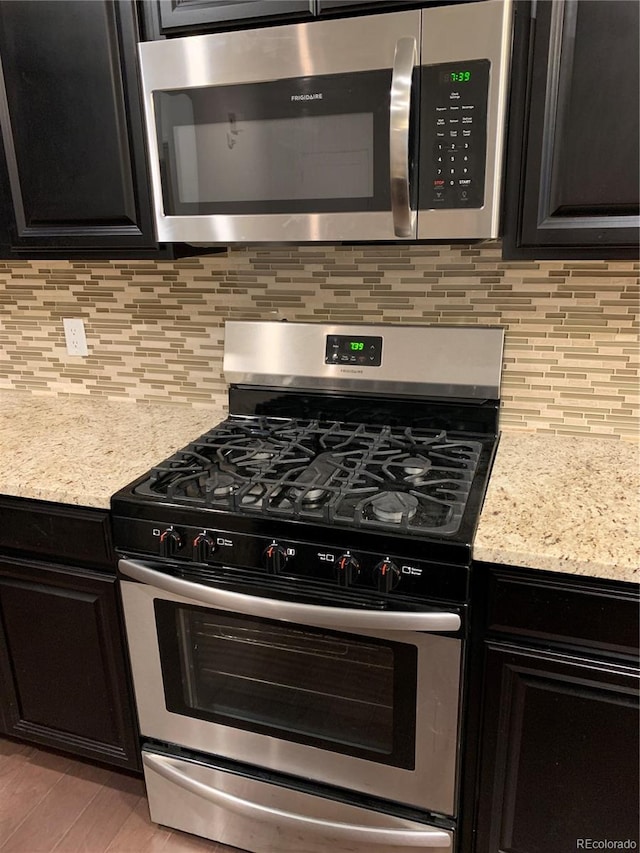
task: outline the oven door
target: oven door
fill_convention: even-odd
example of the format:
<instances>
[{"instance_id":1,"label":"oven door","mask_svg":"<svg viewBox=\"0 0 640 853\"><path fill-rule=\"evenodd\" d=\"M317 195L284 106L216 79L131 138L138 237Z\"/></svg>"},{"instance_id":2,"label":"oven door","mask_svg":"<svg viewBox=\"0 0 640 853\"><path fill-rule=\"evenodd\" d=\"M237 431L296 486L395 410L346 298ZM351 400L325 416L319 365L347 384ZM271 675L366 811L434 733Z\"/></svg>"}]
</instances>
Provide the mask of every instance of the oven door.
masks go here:
<instances>
[{"instance_id":1,"label":"oven door","mask_svg":"<svg viewBox=\"0 0 640 853\"><path fill-rule=\"evenodd\" d=\"M363 18L209 35L140 44L140 52L158 240L197 243L373 239L416 236L416 219L409 200L416 122L410 127L413 73L418 63L420 16L416 11Z\"/></svg>"},{"instance_id":2,"label":"oven door","mask_svg":"<svg viewBox=\"0 0 640 853\"><path fill-rule=\"evenodd\" d=\"M145 737L402 803L450 816L454 816L462 640L455 636L441 636L438 632L455 632L460 626L459 614L439 611L408 612L364 610L300 603L196 583L158 571L152 564L120 559L120 573L139 582L122 581L121 589L141 731Z\"/></svg>"}]
</instances>

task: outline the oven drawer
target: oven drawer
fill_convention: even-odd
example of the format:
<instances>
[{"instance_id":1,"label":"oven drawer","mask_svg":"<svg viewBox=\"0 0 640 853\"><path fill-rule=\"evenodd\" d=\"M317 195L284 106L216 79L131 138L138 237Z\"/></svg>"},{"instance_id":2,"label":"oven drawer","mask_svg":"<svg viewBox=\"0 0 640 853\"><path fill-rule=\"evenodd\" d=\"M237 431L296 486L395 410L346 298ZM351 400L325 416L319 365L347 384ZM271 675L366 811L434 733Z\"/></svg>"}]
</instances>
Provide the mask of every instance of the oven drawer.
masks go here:
<instances>
[{"instance_id":1,"label":"oven drawer","mask_svg":"<svg viewBox=\"0 0 640 853\"><path fill-rule=\"evenodd\" d=\"M404 853L408 850L435 853L450 853L454 848L454 832L279 786L273 783L238 775L192 760L170 756L145 748L143 752L143 764L151 817L156 822L256 853L353 853Z\"/></svg>"}]
</instances>

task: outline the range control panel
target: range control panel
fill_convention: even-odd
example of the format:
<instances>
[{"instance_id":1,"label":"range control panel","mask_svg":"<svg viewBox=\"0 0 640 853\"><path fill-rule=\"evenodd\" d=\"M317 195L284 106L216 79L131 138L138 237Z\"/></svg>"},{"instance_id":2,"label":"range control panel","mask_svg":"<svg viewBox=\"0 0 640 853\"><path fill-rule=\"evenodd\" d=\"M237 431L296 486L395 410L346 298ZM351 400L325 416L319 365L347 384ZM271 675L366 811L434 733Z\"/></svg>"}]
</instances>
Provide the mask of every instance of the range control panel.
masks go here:
<instances>
[{"instance_id":1,"label":"range control panel","mask_svg":"<svg viewBox=\"0 0 640 853\"><path fill-rule=\"evenodd\" d=\"M119 550L133 556L142 555L144 559L163 560L175 566L221 566L230 569L236 568L255 573L256 579L263 575L287 577L304 586L305 580L327 583L331 586L388 594L397 592L405 595L464 600L467 592L467 570L464 566L444 564L403 557L399 552L375 552L345 547L328 547L322 544L250 534L212 528L169 524L144 520L122 519L116 516L114 520L114 531Z\"/></svg>"},{"instance_id":2,"label":"range control panel","mask_svg":"<svg viewBox=\"0 0 640 853\"><path fill-rule=\"evenodd\" d=\"M442 209L483 207L487 134L487 107L490 67L489 60L472 60L467 62L449 63L422 67L421 146L420 207Z\"/></svg>"},{"instance_id":3,"label":"range control panel","mask_svg":"<svg viewBox=\"0 0 640 853\"><path fill-rule=\"evenodd\" d=\"M382 362L382 337L357 335L353 336L337 335L328 335L326 339L325 364L369 366L380 366Z\"/></svg>"}]
</instances>

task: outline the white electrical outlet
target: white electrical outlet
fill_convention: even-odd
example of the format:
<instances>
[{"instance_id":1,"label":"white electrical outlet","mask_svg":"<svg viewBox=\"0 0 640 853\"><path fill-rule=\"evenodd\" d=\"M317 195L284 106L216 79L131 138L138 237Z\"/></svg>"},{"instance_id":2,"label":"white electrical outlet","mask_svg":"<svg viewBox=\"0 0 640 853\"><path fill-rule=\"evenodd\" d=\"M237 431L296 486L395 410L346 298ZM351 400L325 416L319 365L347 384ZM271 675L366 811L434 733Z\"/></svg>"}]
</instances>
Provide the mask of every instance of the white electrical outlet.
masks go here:
<instances>
[{"instance_id":1,"label":"white electrical outlet","mask_svg":"<svg viewBox=\"0 0 640 853\"><path fill-rule=\"evenodd\" d=\"M65 318L63 321L67 352L68 354L74 356L88 356L88 352L84 324L83 320L79 318Z\"/></svg>"}]
</instances>

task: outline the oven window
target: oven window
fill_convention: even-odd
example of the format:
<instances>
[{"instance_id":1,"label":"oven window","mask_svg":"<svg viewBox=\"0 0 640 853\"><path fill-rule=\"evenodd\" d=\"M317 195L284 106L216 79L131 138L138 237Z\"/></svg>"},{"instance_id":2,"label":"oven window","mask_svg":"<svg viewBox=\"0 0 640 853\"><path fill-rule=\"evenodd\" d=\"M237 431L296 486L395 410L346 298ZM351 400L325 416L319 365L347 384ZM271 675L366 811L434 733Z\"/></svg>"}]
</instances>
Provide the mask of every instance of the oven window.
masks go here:
<instances>
[{"instance_id":1,"label":"oven window","mask_svg":"<svg viewBox=\"0 0 640 853\"><path fill-rule=\"evenodd\" d=\"M389 115L391 70L384 70L226 86L215 86L155 92L154 101L165 215L188 215L372 211L389 209Z\"/></svg>"},{"instance_id":2,"label":"oven window","mask_svg":"<svg viewBox=\"0 0 640 853\"><path fill-rule=\"evenodd\" d=\"M276 621L156 600L155 605L166 704L169 711L371 760L412 770L414 766L417 650L413 645L351 634L285 624Z\"/></svg>"}]
</instances>

